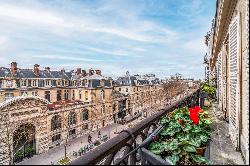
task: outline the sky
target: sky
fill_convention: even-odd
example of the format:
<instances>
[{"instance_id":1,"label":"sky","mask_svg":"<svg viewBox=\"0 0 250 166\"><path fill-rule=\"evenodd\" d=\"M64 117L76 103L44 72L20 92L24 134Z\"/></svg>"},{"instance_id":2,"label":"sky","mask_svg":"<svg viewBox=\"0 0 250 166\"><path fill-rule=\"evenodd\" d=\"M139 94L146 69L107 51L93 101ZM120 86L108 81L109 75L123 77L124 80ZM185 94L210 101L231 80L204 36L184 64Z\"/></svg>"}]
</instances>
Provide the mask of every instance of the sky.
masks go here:
<instances>
[{"instance_id":1,"label":"sky","mask_svg":"<svg viewBox=\"0 0 250 166\"><path fill-rule=\"evenodd\" d=\"M176 73L180 73L185 77L200 79L204 78L204 73L203 58L206 52L206 47L204 43L204 37L211 27L211 22L215 14L215 0L81 0L46 0L0 0L0 66L5 67L9 67L11 62L16 61L19 68L33 68L33 64L39 64L41 68L49 66L53 70L60 70L63 68L67 70L72 70L80 67L86 70L91 68L102 70L103 75L114 77L124 75L128 70L130 74L141 74L152 73L161 78L167 77Z\"/></svg>"}]
</instances>

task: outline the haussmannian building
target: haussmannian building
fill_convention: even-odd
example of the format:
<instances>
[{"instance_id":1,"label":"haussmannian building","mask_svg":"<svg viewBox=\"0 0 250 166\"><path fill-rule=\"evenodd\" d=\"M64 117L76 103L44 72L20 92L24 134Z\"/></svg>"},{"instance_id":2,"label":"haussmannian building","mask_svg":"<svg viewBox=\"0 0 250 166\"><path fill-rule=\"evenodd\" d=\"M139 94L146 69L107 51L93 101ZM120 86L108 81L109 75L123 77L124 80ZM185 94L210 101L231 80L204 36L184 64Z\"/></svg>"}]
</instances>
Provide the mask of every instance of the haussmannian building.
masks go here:
<instances>
[{"instance_id":1,"label":"haussmannian building","mask_svg":"<svg viewBox=\"0 0 250 166\"><path fill-rule=\"evenodd\" d=\"M146 116L156 110L164 107L165 103L163 94L161 89L162 85L158 78L151 74L142 76L136 75L131 77L127 72L126 76L113 80L112 78L103 76L100 70L89 69L88 72L80 68L70 71L60 70L62 71L53 71L48 67L41 69L37 63L32 69L20 69L15 61L8 67L0 67L0 164L7 164L12 160L15 153L25 146L34 148L36 154L42 153L69 140L83 135L114 123L119 120L132 118L142 113Z\"/></svg>"},{"instance_id":2,"label":"haussmannian building","mask_svg":"<svg viewBox=\"0 0 250 166\"><path fill-rule=\"evenodd\" d=\"M211 31L207 33L205 42L208 47L207 53L205 57L205 62L207 71L206 80L211 84L216 86L217 90L217 96L219 107L225 113L224 118L228 120L229 124L229 135L237 150L241 151L244 157L246 164L249 164L249 0L217 0L215 17L212 22L212 26Z\"/></svg>"}]
</instances>

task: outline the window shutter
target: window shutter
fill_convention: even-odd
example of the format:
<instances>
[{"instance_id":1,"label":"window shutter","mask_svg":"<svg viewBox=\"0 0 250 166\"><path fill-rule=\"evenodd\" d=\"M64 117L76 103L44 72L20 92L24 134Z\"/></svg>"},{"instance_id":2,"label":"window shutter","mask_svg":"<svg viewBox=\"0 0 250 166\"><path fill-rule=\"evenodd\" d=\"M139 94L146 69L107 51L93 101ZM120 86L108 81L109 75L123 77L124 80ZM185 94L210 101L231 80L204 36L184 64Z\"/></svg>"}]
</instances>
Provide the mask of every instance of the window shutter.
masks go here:
<instances>
[{"instance_id":1,"label":"window shutter","mask_svg":"<svg viewBox=\"0 0 250 166\"><path fill-rule=\"evenodd\" d=\"M247 43L246 41L247 46L246 44L247 56L248 54L247 59L246 72L247 76L246 74L246 80L248 81L246 85L247 85L246 92L246 96L247 102L246 106L247 116L247 134L246 132L247 139L246 137L247 145L247 149L248 153L247 151L248 158L246 158L246 160L248 159L248 163L246 164L249 164L249 0L246 0L246 39Z\"/></svg>"},{"instance_id":2,"label":"window shutter","mask_svg":"<svg viewBox=\"0 0 250 166\"><path fill-rule=\"evenodd\" d=\"M223 98L222 93L222 53L220 52L217 59L217 83L218 87L217 85L218 95L218 99L220 108L222 108L222 96Z\"/></svg>"},{"instance_id":3,"label":"window shutter","mask_svg":"<svg viewBox=\"0 0 250 166\"><path fill-rule=\"evenodd\" d=\"M238 134L238 128L239 124L238 120L239 98L239 92L238 88L239 82L239 16L236 16L232 21L229 27L229 133L233 142L235 146L237 146Z\"/></svg>"}]
</instances>

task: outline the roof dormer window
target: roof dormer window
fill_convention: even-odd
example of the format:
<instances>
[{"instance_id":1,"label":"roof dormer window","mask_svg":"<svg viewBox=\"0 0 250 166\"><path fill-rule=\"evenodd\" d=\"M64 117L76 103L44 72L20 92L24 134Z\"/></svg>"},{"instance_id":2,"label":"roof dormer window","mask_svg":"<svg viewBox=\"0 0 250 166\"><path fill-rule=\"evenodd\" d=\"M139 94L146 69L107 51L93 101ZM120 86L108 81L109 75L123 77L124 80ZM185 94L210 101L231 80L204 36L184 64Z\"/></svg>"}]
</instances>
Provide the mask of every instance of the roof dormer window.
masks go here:
<instances>
[{"instance_id":1,"label":"roof dormer window","mask_svg":"<svg viewBox=\"0 0 250 166\"><path fill-rule=\"evenodd\" d=\"M21 82L21 86L27 86L27 80L22 80Z\"/></svg>"},{"instance_id":2,"label":"roof dormer window","mask_svg":"<svg viewBox=\"0 0 250 166\"><path fill-rule=\"evenodd\" d=\"M45 86L50 86L50 80L45 80Z\"/></svg>"},{"instance_id":3,"label":"roof dormer window","mask_svg":"<svg viewBox=\"0 0 250 166\"><path fill-rule=\"evenodd\" d=\"M32 82L32 86L36 87L37 85L37 80L33 80Z\"/></svg>"}]
</instances>

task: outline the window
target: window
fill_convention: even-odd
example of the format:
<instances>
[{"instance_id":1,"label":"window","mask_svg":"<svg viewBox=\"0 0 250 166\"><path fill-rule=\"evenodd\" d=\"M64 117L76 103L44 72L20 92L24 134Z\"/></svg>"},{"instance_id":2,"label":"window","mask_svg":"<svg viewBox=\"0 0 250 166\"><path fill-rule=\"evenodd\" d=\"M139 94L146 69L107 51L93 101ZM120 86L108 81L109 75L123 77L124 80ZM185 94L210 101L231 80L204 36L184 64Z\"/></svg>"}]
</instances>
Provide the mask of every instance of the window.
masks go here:
<instances>
[{"instance_id":1,"label":"window","mask_svg":"<svg viewBox=\"0 0 250 166\"><path fill-rule=\"evenodd\" d=\"M57 83L58 86L61 86L61 80L58 80Z\"/></svg>"},{"instance_id":2,"label":"window","mask_svg":"<svg viewBox=\"0 0 250 166\"><path fill-rule=\"evenodd\" d=\"M10 99L14 97L14 94L12 93L5 93L5 100L6 100Z\"/></svg>"},{"instance_id":3,"label":"window","mask_svg":"<svg viewBox=\"0 0 250 166\"><path fill-rule=\"evenodd\" d=\"M21 86L27 86L27 80L22 80L21 82Z\"/></svg>"},{"instance_id":4,"label":"window","mask_svg":"<svg viewBox=\"0 0 250 166\"><path fill-rule=\"evenodd\" d=\"M101 113L104 114L105 112L104 106L102 105L100 109Z\"/></svg>"},{"instance_id":5,"label":"window","mask_svg":"<svg viewBox=\"0 0 250 166\"><path fill-rule=\"evenodd\" d=\"M71 136L76 134L76 130L74 129L73 129L69 131L69 135Z\"/></svg>"},{"instance_id":6,"label":"window","mask_svg":"<svg viewBox=\"0 0 250 166\"><path fill-rule=\"evenodd\" d=\"M100 96L102 101L103 99L104 101L105 95L104 90L101 90Z\"/></svg>"},{"instance_id":7,"label":"window","mask_svg":"<svg viewBox=\"0 0 250 166\"><path fill-rule=\"evenodd\" d=\"M82 115L83 121L88 120L88 110L84 110Z\"/></svg>"},{"instance_id":8,"label":"window","mask_svg":"<svg viewBox=\"0 0 250 166\"><path fill-rule=\"evenodd\" d=\"M65 80L65 86L68 86L69 83L68 80Z\"/></svg>"},{"instance_id":9,"label":"window","mask_svg":"<svg viewBox=\"0 0 250 166\"><path fill-rule=\"evenodd\" d=\"M121 88L119 88L119 91L121 91Z\"/></svg>"},{"instance_id":10,"label":"window","mask_svg":"<svg viewBox=\"0 0 250 166\"><path fill-rule=\"evenodd\" d=\"M62 91L61 90L57 90L57 101L63 100L62 99Z\"/></svg>"},{"instance_id":11,"label":"window","mask_svg":"<svg viewBox=\"0 0 250 166\"><path fill-rule=\"evenodd\" d=\"M75 100L75 90L72 90L72 100Z\"/></svg>"},{"instance_id":12,"label":"window","mask_svg":"<svg viewBox=\"0 0 250 166\"><path fill-rule=\"evenodd\" d=\"M68 118L68 125L72 125L76 124L76 113L74 112L70 112Z\"/></svg>"},{"instance_id":13,"label":"window","mask_svg":"<svg viewBox=\"0 0 250 166\"><path fill-rule=\"evenodd\" d=\"M37 80L33 80L32 82L32 86L37 86Z\"/></svg>"},{"instance_id":14,"label":"window","mask_svg":"<svg viewBox=\"0 0 250 166\"><path fill-rule=\"evenodd\" d=\"M52 117L51 122L51 131L58 129L62 128L61 127L61 117L58 115L56 115Z\"/></svg>"},{"instance_id":15,"label":"window","mask_svg":"<svg viewBox=\"0 0 250 166\"><path fill-rule=\"evenodd\" d=\"M49 101L50 103L50 91L45 91L45 99Z\"/></svg>"},{"instance_id":16,"label":"window","mask_svg":"<svg viewBox=\"0 0 250 166\"><path fill-rule=\"evenodd\" d=\"M128 92L128 88L126 88L126 92Z\"/></svg>"},{"instance_id":17,"label":"window","mask_svg":"<svg viewBox=\"0 0 250 166\"><path fill-rule=\"evenodd\" d=\"M28 96L28 92L27 91L23 91L22 93L21 91L21 96L25 96L24 97Z\"/></svg>"},{"instance_id":18,"label":"window","mask_svg":"<svg viewBox=\"0 0 250 166\"><path fill-rule=\"evenodd\" d=\"M61 138L61 134L58 134L52 137L52 142L59 141Z\"/></svg>"},{"instance_id":19,"label":"window","mask_svg":"<svg viewBox=\"0 0 250 166\"><path fill-rule=\"evenodd\" d=\"M85 91L85 100L88 100L88 91Z\"/></svg>"},{"instance_id":20,"label":"window","mask_svg":"<svg viewBox=\"0 0 250 166\"><path fill-rule=\"evenodd\" d=\"M68 100L69 97L68 90L64 90L64 99L67 100Z\"/></svg>"},{"instance_id":21,"label":"window","mask_svg":"<svg viewBox=\"0 0 250 166\"><path fill-rule=\"evenodd\" d=\"M33 91L32 94L32 96L37 96L37 91Z\"/></svg>"},{"instance_id":22,"label":"window","mask_svg":"<svg viewBox=\"0 0 250 166\"><path fill-rule=\"evenodd\" d=\"M80 90L79 92L79 97L80 101L82 99L82 95Z\"/></svg>"},{"instance_id":23,"label":"window","mask_svg":"<svg viewBox=\"0 0 250 166\"><path fill-rule=\"evenodd\" d=\"M50 80L45 80L45 86L49 86L50 84Z\"/></svg>"}]
</instances>

